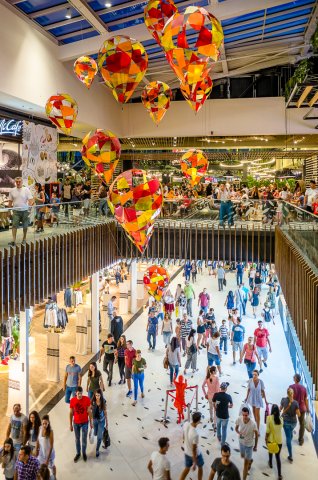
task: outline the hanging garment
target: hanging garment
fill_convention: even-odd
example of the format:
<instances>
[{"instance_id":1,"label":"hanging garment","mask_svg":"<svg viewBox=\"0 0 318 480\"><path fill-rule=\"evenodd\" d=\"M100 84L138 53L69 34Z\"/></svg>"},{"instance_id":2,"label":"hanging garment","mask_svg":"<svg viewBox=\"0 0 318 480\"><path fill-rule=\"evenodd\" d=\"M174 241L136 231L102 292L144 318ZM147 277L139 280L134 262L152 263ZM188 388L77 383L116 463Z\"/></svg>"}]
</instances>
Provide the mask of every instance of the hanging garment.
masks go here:
<instances>
[{"instance_id":1,"label":"hanging garment","mask_svg":"<svg viewBox=\"0 0 318 480\"><path fill-rule=\"evenodd\" d=\"M68 316L66 311L64 308L60 309L60 307L57 311L57 327L63 329L65 329L68 322Z\"/></svg>"},{"instance_id":2,"label":"hanging garment","mask_svg":"<svg viewBox=\"0 0 318 480\"><path fill-rule=\"evenodd\" d=\"M58 319L57 314L59 309L58 308L57 304L53 302L51 302L46 304L45 308L44 321L44 328L47 328L52 327L57 328L58 326Z\"/></svg>"},{"instance_id":3,"label":"hanging garment","mask_svg":"<svg viewBox=\"0 0 318 480\"><path fill-rule=\"evenodd\" d=\"M81 290L74 290L73 293L73 304L76 308L78 305L83 303L83 299L82 292Z\"/></svg>"},{"instance_id":4,"label":"hanging garment","mask_svg":"<svg viewBox=\"0 0 318 480\"><path fill-rule=\"evenodd\" d=\"M73 293L72 289L68 287L68 288L65 289L64 296L64 303L65 307L70 308L72 307L72 297Z\"/></svg>"}]
</instances>

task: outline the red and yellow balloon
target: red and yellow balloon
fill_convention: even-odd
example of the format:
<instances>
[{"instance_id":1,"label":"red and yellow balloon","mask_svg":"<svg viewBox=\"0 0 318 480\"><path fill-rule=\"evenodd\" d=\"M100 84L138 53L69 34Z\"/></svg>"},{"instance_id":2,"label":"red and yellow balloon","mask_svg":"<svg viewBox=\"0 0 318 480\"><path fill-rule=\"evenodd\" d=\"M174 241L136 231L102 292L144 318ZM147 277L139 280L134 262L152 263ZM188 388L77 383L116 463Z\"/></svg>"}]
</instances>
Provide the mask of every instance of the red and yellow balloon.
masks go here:
<instances>
[{"instance_id":1,"label":"red and yellow balloon","mask_svg":"<svg viewBox=\"0 0 318 480\"><path fill-rule=\"evenodd\" d=\"M200 110L204 103L211 93L213 84L212 80L208 75L206 77L196 83L190 85L187 83L180 83L180 89L183 95L187 102L190 106L196 113Z\"/></svg>"},{"instance_id":2,"label":"red and yellow balloon","mask_svg":"<svg viewBox=\"0 0 318 480\"><path fill-rule=\"evenodd\" d=\"M181 168L182 173L190 180L190 185L193 187L197 185L205 174L208 168L208 158L204 155L203 151L195 149L190 149L183 155L180 162Z\"/></svg>"},{"instance_id":3,"label":"red and yellow balloon","mask_svg":"<svg viewBox=\"0 0 318 480\"><path fill-rule=\"evenodd\" d=\"M46 115L55 126L60 130L67 135L70 135L72 127L76 119L78 111L78 107L76 101L68 94L63 93L59 93L51 96L47 101L45 107Z\"/></svg>"},{"instance_id":4,"label":"red and yellow balloon","mask_svg":"<svg viewBox=\"0 0 318 480\"><path fill-rule=\"evenodd\" d=\"M153 296L157 301L160 301L164 295L170 281L170 276L165 268L158 265L153 265L148 267L144 275L143 281L146 289L147 289L149 295Z\"/></svg>"},{"instance_id":5,"label":"red and yellow balloon","mask_svg":"<svg viewBox=\"0 0 318 480\"><path fill-rule=\"evenodd\" d=\"M98 66L105 83L111 90L116 100L121 103L126 103L131 97L140 82L143 78L146 72L148 64L148 56L143 45L139 42L126 36L114 36L104 42L98 54Z\"/></svg>"},{"instance_id":6,"label":"red and yellow balloon","mask_svg":"<svg viewBox=\"0 0 318 480\"><path fill-rule=\"evenodd\" d=\"M146 85L143 91L141 96L142 102L144 106L148 111L153 121L158 125L163 118L167 111L170 106L170 102L172 98L172 92L170 88L166 83L159 81L153 81Z\"/></svg>"},{"instance_id":7,"label":"red and yellow balloon","mask_svg":"<svg viewBox=\"0 0 318 480\"><path fill-rule=\"evenodd\" d=\"M161 39L164 28L166 23L178 10L176 6L172 0L149 0L149 1L144 10L144 21L147 28L150 33L161 47Z\"/></svg>"},{"instance_id":8,"label":"red and yellow balloon","mask_svg":"<svg viewBox=\"0 0 318 480\"><path fill-rule=\"evenodd\" d=\"M81 152L83 160L97 175L108 183L110 182L119 160L121 152L121 145L119 140L115 134L108 130L97 129L97 130L89 132L82 141L83 146Z\"/></svg>"},{"instance_id":9,"label":"red and yellow balloon","mask_svg":"<svg viewBox=\"0 0 318 480\"><path fill-rule=\"evenodd\" d=\"M163 203L163 194L160 182L155 178L148 178L145 171L136 169L131 169L120 174L111 185L109 190L108 203L111 211L114 215L119 224L123 227L128 237L136 246L142 254L147 247L153 231L155 219L160 215Z\"/></svg>"},{"instance_id":10,"label":"red and yellow balloon","mask_svg":"<svg viewBox=\"0 0 318 480\"><path fill-rule=\"evenodd\" d=\"M88 56L80 56L75 62L73 68L74 72L80 81L89 89L98 71L97 63L94 59Z\"/></svg>"}]
</instances>

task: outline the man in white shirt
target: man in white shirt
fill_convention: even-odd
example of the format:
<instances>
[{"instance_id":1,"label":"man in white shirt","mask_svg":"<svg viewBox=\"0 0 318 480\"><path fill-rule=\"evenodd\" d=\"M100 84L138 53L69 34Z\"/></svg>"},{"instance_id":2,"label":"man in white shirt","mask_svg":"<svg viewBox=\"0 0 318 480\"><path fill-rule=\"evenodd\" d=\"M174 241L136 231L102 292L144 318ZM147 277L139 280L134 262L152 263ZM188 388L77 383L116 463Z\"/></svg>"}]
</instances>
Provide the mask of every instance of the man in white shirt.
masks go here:
<instances>
[{"instance_id":1,"label":"man in white shirt","mask_svg":"<svg viewBox=\"0 0 318 480\"><path fill-rule=\"evenodd\" d=\"M229 189L223 184L221 184L220 187L218 194L218 200L220 200L220 211L219 216L220 226L224 226L224 222L228 220L228 225L231 226L234 224L233 219L233 205L231 199L231 193Z\"/></svg>"},{"instance_id":2,"label":"man in white shirt","mask_svg":"<svg viewBox=\"0 0 318 480\"><path fill-rule=\"evenodd\" d=\"M159 446L159 452L157 451L153 452L147 467L152 476L153 480L171 480L170 471L170 463L166 456L166 454L169 448L169 439L165 437L161 437L158 442Z\"/></svg>"},{"instance_id":3,"label":"man in white shirt","mask_svg":"<svg viewBox=\"0 0 318 480\"><path fill-rule=\"evenodd\" d=\"M199 449L199 435L196 428L201 422L201 412L194 412L192 415L192 423L186 422L183 428L184 445L185 461L185 467L180 477L180 480L184 480L187 476L191 468L191 466L194 471L198 466L198 480L202 480L203 476L203 468L204 462L202 454Z\"/></svg>"},{"instance_id":4,"label":"man in white shirt","mask_svg":"<svg viewBox=\"0 0 318 480\"><path fill-rule=\"evenodd\" d=\"M258 434L259 436L258 430L256 424L250 417L250 412L248 407L243 407L241 415L236 421L236 425L235 430L239 437L240 452L241 456L244 460L243 476L243 480L246 480L248 474L252 464L253 458L253 451L257 452Z\"/></svg>"},{"instance_id":5,"label":"man in white shirt","mask_svg":"<svg viewBox=\"0 0 318 480\"><path fill-rule=\"evenodd\" d=\"M310 212L312 212L312 203L313 203L315 198L318 193L318 191L315 180L311 180L310 183L310 188L306 189L305 196L305 202L306 210Z\"/></svg>"},{"instance_id":6,"label":"man in white shirt","mask_svg":"<svg viewBox=\"0 0 318 480\"><path fill-rule=\"evenodd\" d=\"M13 241L8 244L11 246L16 246L16 241L17 229L21 222L23 229L23 236L22 245L26 245L26 239L27 231L29 224L29 208L33 203L33 197L28 187L23 187L22 178L17 176L15 180L16 186L9 192L9 208L12 208L12 231Z\"/></svg>"}]
</instances>

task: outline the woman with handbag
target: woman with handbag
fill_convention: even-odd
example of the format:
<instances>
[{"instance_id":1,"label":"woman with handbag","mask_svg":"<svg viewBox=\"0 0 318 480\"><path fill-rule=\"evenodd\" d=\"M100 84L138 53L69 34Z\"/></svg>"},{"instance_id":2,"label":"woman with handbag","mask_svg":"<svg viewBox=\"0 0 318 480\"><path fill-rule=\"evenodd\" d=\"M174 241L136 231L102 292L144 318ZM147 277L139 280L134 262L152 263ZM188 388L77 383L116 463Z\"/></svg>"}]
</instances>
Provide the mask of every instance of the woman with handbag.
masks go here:
<instances>
[{"instance_id":1,"label":"woman with handbag","mask_svg":"<svg viewBox=\"0 0 318 480\"><path fill-rule=\"evenodd\" d=\"M279 406L273 403L271 410L271 414L267 416L266 423L266 430L265 441L269 454L269 461L268 463L270 468L273 468L273 462L272 464L273 454L275 455L278 475L278 480L282 480L281 467L281 461L280 454L282 446L282 440L283 420L280 416Z\"/></svg>"},{"instance_id":2,"label":"woman with handbag","mask_svg":"<svg viewBox=\"0 0 318 480\"><path fill-rule=\"evenodd\" d=\"M103 398L103 393L101 389L97 389L94 393L93 397L91 401L92 409L93 421L94 435L97 436L96 453L96 457L98 458L100 454L99 451L101 443L103 439L104 429L108 429L108 423L107 414L106 401L104 397Z\"/></svg>"},{"instance_id":3,"label":"woman with handbag","mask_svg":"<svg viewBox=\"0 0 318 480\"><path fill-rule=\"evenodd\" d=\"M249 380L248 384L247 393L245 401L252 407L253 413L254 418L257 426L259 432L260 426L260 409L263 408L263 398L267 406L267 402L268 403L266 399L265 388L263 381L259 377L259 371L255 369L253 371L253 377Z\"/></svg>"},{"instance_id":4,"label":"woman with handbag","mask_svg":"<svg viewBox=\"0 0 318 480\"><path fill-rule=\"evenodd\" d=\"M209 404L210 418L210 422L212 423L212 427L216 432L216 411L212 401L214 394L220 392L220 383L219 378L217 374L217 369L216 365L211 367L207 367L207 372L206 377L202 385L202 389L204 394L204 397L208 400Z\"/></svg>"},{"instance_id":5,"label":"woman with handbag","mask_svg":"<svg viewBox=\"0 0 318 480\"><path fill-rule=\"evenodd\" d=\"M165 349L169 345L171 337L173 333L173 329L171 315L167 312L166 312L163 319L161 333L163 337L163 341L165 345Z\"/></svg>"},{"instance_id":6,"label":"woman with handbag","mask_svg":"<svg viewBox=\"0 0 318 480\"><path fill-rule=\"evenodd\" d=\"M36 206L36 212L37 226L36 233L39 233L44 231L43 227L43 223L45 211L45 207L43 206L45 202L45 196L40 183L36 183L35 186L35 191L34 202Z\"/></svg>"},{"instance_id":7,"label":"woman with handbag","mask_svg":"<svg viewBox=\"0 0 318 480\"><path fill-rule=\"evenodd\" d=\"M258 354L256 347L253 342L253 337L249 337L247 342L244 346L240 356L240 362L241 364L244 358L244 363L246 366L247 371L249 379L253 379L253 372L256 366L256 361L260 362L259 361L259 357Z\"/></svg>"},{"instance_id":8,"label":"woman with handbag","mask_svg":"<svg viewBox=\"0 0 318 480\"><path fill-rule=\"evenodd\" d=\"M191 329L188 338L187 336L186 344L187 358L184 370L184 374L186 374L186 370L191 366L193 374L196 370L197 362L197 348L196 341L195 337L196 331L195 329Z\"/></svg>"},{"instance_id":9,"label":"woman with handbag","mask_svg":"<svg viewBox=\"0 0 318 480\"><path fill-rule=\"evenodd\" d=\"M255 286L253 290L250 293L250 297L251 305L253 309L253 314L255 319L256 317L257 311L257 307L258 307L260 303L260 298L259 300L260 295L260 291L259 288Z\"/></svg>"},{"instance_id":10,"label":"woman with handbag","mask_svg":"<svg viewBox=\"0 0 318 480\"><path fill-rule=\"evenodd\" d=\"M288 388L287 393L287 397L282 398L280 408L284 422L283 426L286 438L286 442L288 451L288 459L291 464L293 461L292 450L292 446L293 432L297 424L297 417L300 417L300 413L298 401L294 400L294 392L292 388Z\"/></svg>"},{"instance_id":11,"label":"woman with handbag","mask_svg":"<svg viewBox=\"0 0 318 480\"><path fill-rule=\"evenodd\" d=\"M173 382L174 378L177 378L179 373L179 368L181 367L181 363L180 344L177 338L173 336L170 343L167 347L165 361L165 368L169 368L170 372L170 383L173 388Z\"/></svg>"}]
</instances>

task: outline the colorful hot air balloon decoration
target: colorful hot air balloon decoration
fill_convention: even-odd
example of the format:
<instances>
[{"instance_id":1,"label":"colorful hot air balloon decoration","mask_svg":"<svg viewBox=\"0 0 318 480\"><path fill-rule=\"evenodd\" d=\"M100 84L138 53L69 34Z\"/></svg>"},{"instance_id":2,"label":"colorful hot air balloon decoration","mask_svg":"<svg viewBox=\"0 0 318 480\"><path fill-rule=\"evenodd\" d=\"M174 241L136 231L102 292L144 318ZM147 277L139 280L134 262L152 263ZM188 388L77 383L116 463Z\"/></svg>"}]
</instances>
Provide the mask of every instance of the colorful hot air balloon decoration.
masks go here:
<instances>
[{"instance_id":1,"label":"colorful hot air balloon decoration","mask_svg":"<svg viewBox=\"0 0 318 480\"><path fill-rule=\"evenodd\" d=\"M153 81L146 85L143 91L141 96L142 102L144 106L148 111L153 121L158 125L163 118L169 107L172 96L172 92L170 88L166 83L159 81Z\"/></svg>"},{"instance_id":2,"label":"colorful hot air balloon decoration","mask_svg":"<svg viewBox=\"0 0 318 480\"><path fill-rule=\"evenodd\" d=\"M176 13L168 21L165 26L161 42L162 47L166 53L167 60L181 82L185 83L185 74L188 73L187 84L195 83L206 76L211 68L210 60L217 61L219 54L219 49L223 41L224 36L220 22L211 14L201 7L189 6L182 14Z\"/></svg>"},{"instance_id":3,"label":"colorful hot air balloon decoration","mask_svg":"<svg viewBox=\"0 0 318 480\"><path fill-rule=\"evenodd\" d=\"M75 74L82 83L89 89L98 71L97 63L94 59L88 56L81 56L75 61L73 69Z\"/></svg>"},{"instance_id":4,"label":"colorful hot air balloon decoration","mask_svg":"<svg viewBox=\"0 0 318 480\"><path fill-rule=\"evenodd\" d=\"M153 231L155 219L159 216L162 208L163 200L163 194L160 182L155 178L147 178L146 171L135 169L131 169L120 174L111 185L109 191L108 202L110 209L118 222L124 229L128 237L136 246L142 254L147 247Z\"/></svg>"},{"instance_id":5,"label":"colorful hot air balloon decoration","mask_svg":"<svg viewBox=\"0 0 318 480\"><path fill-rule=\"evenodd\" d=\"M204 103L211 93L213 84L212 80L208 75L206 77L191 85L182 83L180 85L180 89L184 97L190 106L196 113L200 110Z\"/></svg>"},{"instance_id":6,"label":"colorful hot air balloon decoration","mask_svg":"<svg viewBox=\"0 0 318 480\"><path fill-rule=\"evenodd\" d=\"M148 64L148 56L143 45L139 42L126 36L114 36L104 42L98 54L98 66L101 74L106 84L111 90L116 100L121 103L126 103L131 97L134 91L145 75Z\"/></svg>"},{"instance_id":7,"label":"colorful hot air balloon decoration","mask_svg":"<svg viewBox=\"0 0 318 480\"><path fill-rule=\"evenodd\" d=\"M164 295L170 281L170 276L165 268L158 265L152 265L148 267L144 275L143 281L149 295L153 296L157 301L160 301Z\"/></svg>"},{"instance_id":8,"label":"colorful hot air balloon decoration","mask_svg":"<svg viewBox=\"0 0 318 480\"><path fill-rule=\"evenodd\" d=\"M82 157L85 162L97 175L108 183L111 181L114 172L119 160L121 152L121 147L119 139L117 138L115 134L108 130L97 129L97 130L89 132L82 141L83 146L81 151Z\"/></svg>"},{"instance_id":9,"label":"colorful hot air balloon decoration","mask_svg":"<svg viewBox=\"0 0 318 480\"><path fill-rule=\"evenodd\" d=\"M78 111L78 107L76 102L69 94L60 93L51 96L47 101L45 108L47 116L54 125L65 134L70 135L73 124L76 119Z\"/></svg>"},{"instance_id":10,"label":"colorful hot air balloon decoration","mask_svg":"<svg viewBox=\"0 0 318 480\"><path fill-rule=\"evenodd\" d=\"M193 187L197 185L205 174L207 170L208 166L208 159L201 150L194 149L190 149L183 155L180 162L181 166L182 173L184 174L186 178L190 179L190 185Z\"/></svg>"},{"instance_id":11,"label":"colorful hot air balloon decoration","mask_svg":"<svg viewBox=\"0 0 318 480\"><path fill-rule=\"evenodd\" d=\"M149 1L144 10L144 21L147 28L150 33L161 47L161 39L163 30L166 23L178 10L176 6L172 0L149 0Z\"/></svg>"}]
</instances>

